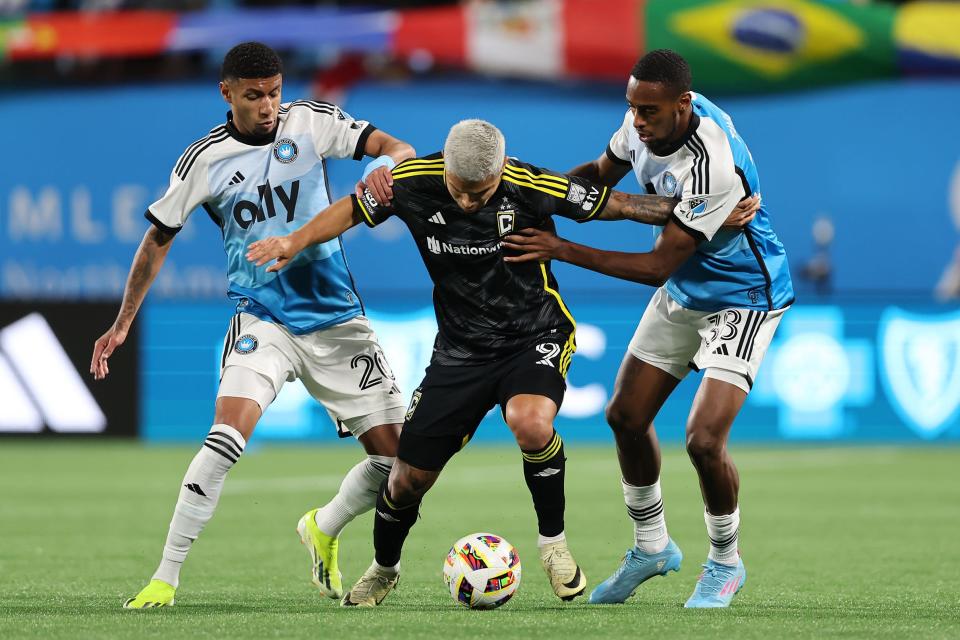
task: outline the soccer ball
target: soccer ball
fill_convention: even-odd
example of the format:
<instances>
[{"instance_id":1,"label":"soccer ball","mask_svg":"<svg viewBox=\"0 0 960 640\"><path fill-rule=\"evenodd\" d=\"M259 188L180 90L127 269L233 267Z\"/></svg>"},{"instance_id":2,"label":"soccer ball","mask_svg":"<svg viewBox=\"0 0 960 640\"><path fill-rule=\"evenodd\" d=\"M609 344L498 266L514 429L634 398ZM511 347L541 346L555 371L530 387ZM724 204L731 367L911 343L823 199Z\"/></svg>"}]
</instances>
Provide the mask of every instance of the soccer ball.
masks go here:
<instances>
[{"instance_id":1,"label":"soccer ball","mask_svg":"<svg viewBox=\"0 0 960 640\"><path fill-rule=\"evenodd\" d=\"M474 533L459 539L452 547L446 557L443 568L444 581L454 601L461 605L475 609L494 609L506 603L515 593L520 583L521 573L520 559L514 547L502 537L489 533Z\"/></svg>"}]
</instances>

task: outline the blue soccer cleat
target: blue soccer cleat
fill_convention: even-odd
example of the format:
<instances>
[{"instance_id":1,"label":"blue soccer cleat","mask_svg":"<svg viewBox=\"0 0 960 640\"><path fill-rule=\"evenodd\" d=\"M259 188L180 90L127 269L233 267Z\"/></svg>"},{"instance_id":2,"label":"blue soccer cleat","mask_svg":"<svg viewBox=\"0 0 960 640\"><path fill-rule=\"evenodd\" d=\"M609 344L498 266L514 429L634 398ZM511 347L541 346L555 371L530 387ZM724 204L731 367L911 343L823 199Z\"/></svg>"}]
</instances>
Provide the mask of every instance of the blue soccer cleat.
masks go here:
<instances>
[{"instance_id":1,"label":"blue soccer cleat","mask_svg":"<svg viewBox=\"0 0 960 640\"><path fill-rule=\"evenodd\" d=\"M621 564L615 572L593 590L589 598L590 604L612 604L625 602L643 582L657 575L665 575L670 571L679 571L683 553L671 539L666 547L659 553L648 554L635 547L627 551Z\"/></svg>"},{"instance_id":2,"label":"blue soccer cleat","mask_svg":"<svg viewBox=\"0 0 960 640\"><path fill-rule=\"evenodd\" d=\"M728 607L732 599L744 585L746 577L746 572L742 560L738 560L737 566L724 565L708 559L706 563L702 565L703 571L699 577L694 592L685 604L685 608L723 608Z\"/></svg>"}]
</instances>

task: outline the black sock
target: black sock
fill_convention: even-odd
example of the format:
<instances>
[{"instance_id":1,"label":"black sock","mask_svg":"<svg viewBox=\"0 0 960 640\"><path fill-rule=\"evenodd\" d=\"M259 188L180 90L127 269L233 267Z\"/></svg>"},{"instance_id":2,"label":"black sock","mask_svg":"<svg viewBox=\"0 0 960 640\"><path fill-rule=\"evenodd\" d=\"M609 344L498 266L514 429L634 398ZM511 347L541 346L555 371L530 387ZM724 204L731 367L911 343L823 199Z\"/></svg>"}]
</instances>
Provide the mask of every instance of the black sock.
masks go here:
<instances>
[{"instance_id":1,"label":"black sock","mask_svg":"<svg viewBox=\"0 0 960 640\"><path fill-rule=\"evenodd\" d=\"M563 443L558 433L554 432L548 444L538 451L522 451L524 476L532 497L538 520L538 528L541 536L550 537L559 535L564 529L564 520L565 498L564 490L565 460Z\"/></svg>"},{"instance_id":2,"label":"black sock","mask_svg":"<svg viewBox=\"0 0 960 640\"><path fill-rule=\"evenodd\" d=\"M399 563L403 544L410 530L416 521L419 509L419 501L409 505L399 506L392 502L388 495L387 481L383 480L379 491L375 509L374 528L375 561L382 566L391 567Z\"/></svg>"}]
</instances>

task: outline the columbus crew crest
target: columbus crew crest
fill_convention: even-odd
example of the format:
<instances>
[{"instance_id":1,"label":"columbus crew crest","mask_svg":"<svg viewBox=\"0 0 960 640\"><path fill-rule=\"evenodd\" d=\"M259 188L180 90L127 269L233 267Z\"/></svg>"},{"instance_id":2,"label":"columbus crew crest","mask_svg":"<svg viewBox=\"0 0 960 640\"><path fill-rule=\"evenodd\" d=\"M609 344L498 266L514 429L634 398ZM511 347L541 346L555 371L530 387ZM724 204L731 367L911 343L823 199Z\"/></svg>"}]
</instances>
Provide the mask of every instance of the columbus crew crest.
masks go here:
<instances>
[{"instance_id":1,"label":"columbus crew crest","mask_svg":"<svg viewBox=\"0 0 960 640\"><path fill-rule=\"evenodd\" d=\"M515 211L501 211L497 213L497 218L498 232L501 237L509 234L514 231L515 217Z\"/></svg>"},{"instance_id":2,"label":"columbus crew crest","mask_svg":"<svg viewBox=\"0 0 960 640\"><path fill-rule=\"evenodd\" d=\"M418 389L413 393L410 404L406 413L405 418L407 421L411 420L417 408L422 396L422 391Z\"/></svg>"}]
</instances>

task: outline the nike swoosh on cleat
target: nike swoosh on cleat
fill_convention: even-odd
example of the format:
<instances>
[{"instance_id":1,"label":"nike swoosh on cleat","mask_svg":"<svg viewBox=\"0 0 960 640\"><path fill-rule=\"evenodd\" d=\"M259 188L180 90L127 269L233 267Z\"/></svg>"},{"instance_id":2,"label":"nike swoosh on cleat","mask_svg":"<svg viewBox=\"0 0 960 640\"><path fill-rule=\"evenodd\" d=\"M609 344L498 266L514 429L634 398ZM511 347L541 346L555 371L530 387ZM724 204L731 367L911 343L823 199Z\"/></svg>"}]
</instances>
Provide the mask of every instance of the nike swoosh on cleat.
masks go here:
<instances>
[{"instance_id":1,"label":"nike swoosh on cleat","mask_svg":"<svg viewBox=\"0 0 960 640\"><path fill-rule=\"evenodd\" d=\"M564 584L564 586L568 588L572 588L576 587L579 582L581 578L581 570L578 565L575 574L573 578L570 582Z\"/></svg>"}]
</instances>

